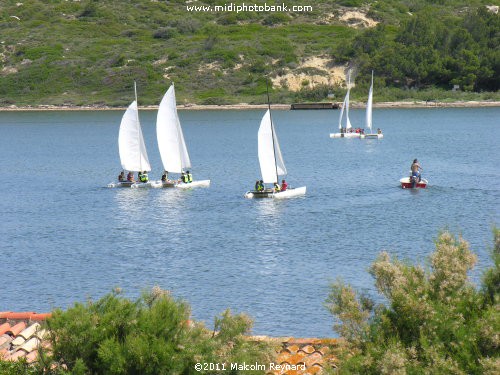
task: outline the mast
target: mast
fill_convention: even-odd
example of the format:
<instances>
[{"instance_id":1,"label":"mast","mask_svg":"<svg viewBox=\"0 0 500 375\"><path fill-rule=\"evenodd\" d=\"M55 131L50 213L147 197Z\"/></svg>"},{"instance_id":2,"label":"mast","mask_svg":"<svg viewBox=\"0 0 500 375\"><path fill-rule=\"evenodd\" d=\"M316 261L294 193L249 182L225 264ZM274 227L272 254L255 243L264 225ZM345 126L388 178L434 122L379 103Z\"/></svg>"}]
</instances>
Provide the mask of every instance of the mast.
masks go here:
<instances>
[{"instance_id":1,"label":"mast","mask_svg":"<svg viewBox=\"0 0 500 375\"><path fill-rule=\"evenodd\" d=\"M137 93L136 82L134 79L134 88L135 100L137 109L136 114L136 119L137 123L141 123L139 121L138 108L138 104ZM139 151L139 163L141 171L142 174L142 155ZM141 130L139 125L138 130L138 138L140 141L141 137Z\"/></svg>"},{"instance_id":2,"label":"mast","mask_svg":"<svg viewBox=\"0 0 500 375\"><path fill-rule=\"evenodd\" d=\"M276 152L275 143L274 138L275 140L274 131L274 124L273 124L271 111L269 94L268 81L266 77L266 88L268 104L268 108L270 117L271 125L271 130L273 145L273 149L275 165L276 177L276 183L278 183L279 179L277 166L276 159Z\"/></svg>"}]
</instances>

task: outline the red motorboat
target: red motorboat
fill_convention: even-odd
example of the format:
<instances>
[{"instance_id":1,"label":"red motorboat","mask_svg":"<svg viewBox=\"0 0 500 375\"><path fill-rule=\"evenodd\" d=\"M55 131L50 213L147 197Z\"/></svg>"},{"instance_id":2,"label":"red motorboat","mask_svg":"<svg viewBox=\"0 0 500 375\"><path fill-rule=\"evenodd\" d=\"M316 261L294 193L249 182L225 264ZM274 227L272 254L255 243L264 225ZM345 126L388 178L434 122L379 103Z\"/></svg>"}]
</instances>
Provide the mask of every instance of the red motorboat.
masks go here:
<instances>
[{"instance_id":1,"label":"red motorboat","mask_svg":"<svg viewBox=\"0 0 500 375\"><path fill-rule=\"evenodd\" d=\"M420 179L419 181L418 177L407 177L400 179L401 186L403 189L422 188L426 188L428 183L429 182L425 179Z\"/></svg>"}]
</instances>

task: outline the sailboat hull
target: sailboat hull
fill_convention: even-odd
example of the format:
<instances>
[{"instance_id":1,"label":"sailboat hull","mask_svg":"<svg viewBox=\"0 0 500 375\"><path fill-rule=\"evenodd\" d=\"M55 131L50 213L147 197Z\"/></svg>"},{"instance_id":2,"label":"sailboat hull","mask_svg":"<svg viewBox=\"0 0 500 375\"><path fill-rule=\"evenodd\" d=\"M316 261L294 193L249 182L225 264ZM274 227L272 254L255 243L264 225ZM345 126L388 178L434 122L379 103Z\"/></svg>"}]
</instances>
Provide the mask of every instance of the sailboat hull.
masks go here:
<instances>
[{"instance_id":1,"label":"sailboat hull","mask_svg":"<svg viewBox=\"0 0 500 375\"><path fill-rule=\"evenodd\" d=\"M383 134L363 134L359 137L362 139L368 138L369 139L381 139L383 138Z\"/></svg>"},{"instance_id":2,"label":"sailboat hull","mask_svg":"<svg viewBox=\"0 0 500 375\"><path fill-rule=\"evenodd\" d=\"M149 181L147 182L137 182L131 185L131 188L135 189L150 188L152 187L152 183L154 182Z\"/></svg>"},{"instance_id":3,"label":"sailboat hull","mask_svg":"<svg viewBox=\"0 0 500 375\"><path fill-rule=\"evenodd\" d=\"M182 182L175 185L176 188L187 189L199 187L208 187L210 184L210 180L198 180L200 181L195 181L188 183L182 183Z\"/></svg>"},{"instance_id":4,"label":"sailboat hull","mask_svg":"<svg viewBox=\"0 0 500 375\"><path fill-rule=\"evenodd\" d=\"M151 184L153 188L174 188L177 183L177 181L170 181L172 180L164 181L159 180L157 181L153 181Z\"/></svg>"},{"instance_id":5,"label":"sailboat hull","mask_svg":"<svg viewBox=\"0 0 500 375\"><path fill-rule=\"evenodd\" d=\"M358 133L330 133L330 138L359 138L362 136Z\"/></svg>"},{"instance_id":6,"label":"sailboat hull","mask_svg":"<svg viewBox=\"0 0 500 375\"><path fill-rule=\"evenodd\" d=\"M306 187L305 187L294 188L290 188L285 191L279 192L275 192L271 189L263 191L250 191L244 194L245 198L269 198L280 199L291 198L306 195Z\"/></svg>"},{"instance_id":7,"label":"sailboat hull","mask_svg":"<svg viewBox=\"0 0 500 375\"><path fill-rule=\"evenodd\" d=\"M360 138L361 134L357 133L330 133L330 138Z\"/></svg>"},{"instance_id":8,"label":"sailboat hull","mask_svg":"<svg viewBox=\"0 0 500 375\"><path fill-rule=\"evenodd\" d=\"M114 182L107 184L108 188L130 188L134 183L135 182L123 181L121 182Z\"/></svg>"}]
</instances>

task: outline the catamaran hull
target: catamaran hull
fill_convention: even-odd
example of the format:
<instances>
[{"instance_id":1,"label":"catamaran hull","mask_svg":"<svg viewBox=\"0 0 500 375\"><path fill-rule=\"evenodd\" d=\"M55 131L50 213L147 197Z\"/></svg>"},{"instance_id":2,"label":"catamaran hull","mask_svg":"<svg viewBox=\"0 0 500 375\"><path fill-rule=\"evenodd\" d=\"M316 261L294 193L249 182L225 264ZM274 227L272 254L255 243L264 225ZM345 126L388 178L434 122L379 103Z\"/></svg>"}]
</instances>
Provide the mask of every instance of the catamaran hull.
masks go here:
<instances>
[{"instance_id":1,"label":"catamaran hull","mask_svg":"<svg viewBox=\"0 0 500 375\"><path fill-rule=\"evenodd\" d=\"M426 188L428 183L428 182L426 179L422 179L413 186L413 185L410 180L410 177L407 177L400 179L401 188L405 189L420 188Z\"/></svg>"},{"instance_id":2,"label":"catamaran hull","mask_svg":"<svg viewBox=\"0 0 500 375\"><path fill-rule=\"evenodd\" d=\"M129 188L135 183L133 182L124 181L122 182L115 182L107 184L108 188Z\"/></svg>"},{"instance_id":3,"label":"catamaran hull","mask_svg":"<svg viewBox=\"0 0 500 375\"><path fill-rule=\"evenodd\" d=\"M200 181L195 181L188 183L182 183L182 182L175 185L175 187L182 189L187 189L199 187L208 187L210 184L210 180L198 180Z\"/></svg>"},{"instance_id":4,"label":"catamaran hull","mask_svg":"<svg viewBox=\"0 0 500 375\"><path fill-rule=\"evenodd\" d=\"M362 139L366 139L364 138L371 139L381 139L383 138L383 134L361 134L360 137Z\"/></svg>"},{"instance_id":5,"label":"catamaran hull","mask_svg":"<svg viewBox=\"0 0 500 375\"><path fill-rule=\"evenodd\" d=\"M285 191L280 192L266 191L260 192L262 191L250 191L244 194L245 198L269 198L280 199L291 198L305 195L306 191L306 186L298 188L290 188Z\"/></svg>"},{"instance_id":6,"label":"catamaran hull","mask_svg":"<svg viewBox=\"0 0 500 375\"><path fill-rule=\"evenodd\" d=\"M358 133L330 133L330 138L360 138L360 134Z\"/></svg>"},{"instance_id":7,"label":"catamaran hull","mask_svg":"<svg viewBox=\"0 0 500 375\"><path fill-rule=\"evenodd\" d=\"M153 181L150 185L154 188L172 188L176 186L177 182L173 181L163 181L159 180L157 181Z\"/></svg>"},{"instance_id":8,"label":"catamaran hull","mask_svg":"<svg viewBox=\"0 0 500 375\"><path fill-rule=\"evenodd\" d=\"M144 188L151 188L152 186L152 182L148 182L150 181L146 182L137 182L131 185L131 188L141 189Z\"/></svg>"}]
</instances>

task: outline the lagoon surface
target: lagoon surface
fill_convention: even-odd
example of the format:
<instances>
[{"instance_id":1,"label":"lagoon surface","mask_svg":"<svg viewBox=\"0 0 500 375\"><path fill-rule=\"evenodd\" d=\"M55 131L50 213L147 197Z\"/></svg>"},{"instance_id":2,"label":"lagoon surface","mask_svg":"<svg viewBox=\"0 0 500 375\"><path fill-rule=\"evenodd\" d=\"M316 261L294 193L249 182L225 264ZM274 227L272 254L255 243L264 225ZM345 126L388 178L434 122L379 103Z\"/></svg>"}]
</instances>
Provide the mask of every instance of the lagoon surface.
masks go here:
<instances>
[{"instance_id":1,"label":"lagoon surface","mask_svg":"<svg viewBox=\"0 0 500 375\"><path fill-rule=\"evenodd\" d=\"M0 187L2 217L0 227L1 245L0 274L4 283L0 293L0 311L48 311L71 306L75 302L99 298L119 286L127 297L136 298L144 290L157 285L190 302L194 319L202 320L213 328L213 318L228 308L235 312L247 312L255 321L253 333L275 336L315 337L336 336L332 329L333 319L323 306L330 282L340 278L380 300L367 269L383 249L401 258L423 263L434 248L433 242L440 229L447 228L468 240L480 259L471 276L478 282L483 269L491 264L492 225L500 223L500 108L437 108L429 109L374 109L374 126L383 128L384 140L330 139L328 133L337 131L338 111L272 111L288 173L287 180L291 186L307 186L306 197L287 200L249 200L242 197L260 175L257 156L257 130L264 110L218 111L179 111L193 167L194 179L212 179L211 188L188 191L173 189L111 189L106 187L121 171L117 143L118 128L123 111L0 112L0 166L4 179ZM152 169L150 178L160 178L162 170L155 132L156 111L141 111L140 116ZM402 190L397 181L407 175L413 158L419 158L430 185L427 190L414 191ZM364 122L364 110L350 110L354 127Z\"/></svg>"}]
</instances>

